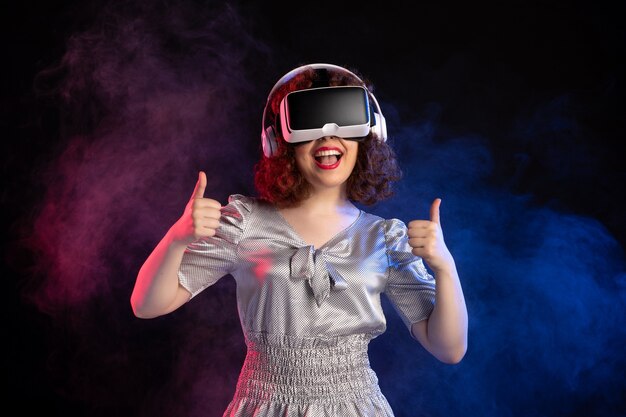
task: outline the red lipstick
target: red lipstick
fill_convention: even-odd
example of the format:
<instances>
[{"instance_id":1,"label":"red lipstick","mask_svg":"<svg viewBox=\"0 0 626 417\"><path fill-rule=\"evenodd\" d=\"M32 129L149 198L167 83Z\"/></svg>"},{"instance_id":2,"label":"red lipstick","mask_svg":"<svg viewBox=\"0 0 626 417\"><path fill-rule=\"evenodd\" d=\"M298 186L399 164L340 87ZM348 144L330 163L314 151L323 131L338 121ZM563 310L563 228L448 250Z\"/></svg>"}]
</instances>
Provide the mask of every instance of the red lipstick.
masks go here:
<instances>
[{"instance_id":1,"label":"red lipstick","mask_svg":"<svg viewBox=\"0 0 626 417\"><path fill-rule=\"evenodd\" d=\"M343 155L343 153L339 148L335 147L330 147L324 146L315 150L314 154L313 154L315 162L318 167L322 169L329 170L337 168L340 164L341 162L341 158ZM329 150L334 150L340 153L340 154L337 158L337 162L331 165L326 165L321 163L315 159L315 156L318 152L323 151L327 151Z\"/></svg>"}]
</instances>

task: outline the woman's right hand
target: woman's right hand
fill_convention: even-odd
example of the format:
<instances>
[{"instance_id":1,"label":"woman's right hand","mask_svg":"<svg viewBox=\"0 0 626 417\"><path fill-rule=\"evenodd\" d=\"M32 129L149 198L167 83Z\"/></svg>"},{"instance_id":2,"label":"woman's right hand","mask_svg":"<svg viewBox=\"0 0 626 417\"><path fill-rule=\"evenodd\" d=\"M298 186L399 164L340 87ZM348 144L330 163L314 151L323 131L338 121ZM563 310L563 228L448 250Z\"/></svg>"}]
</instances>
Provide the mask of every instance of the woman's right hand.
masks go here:
<instances>
[{"instance_id":1,"label":"woman's right hand","mask_svg":"<svg viewBox=\"0 0 626 417\"><path fill-rule=\"evenodd\" d=\"M173 239L185 244L189 244L202 238L214 236L219 225L219 220L221 216L221 205L218 201L204 197L204 193L207 185L207 178L204 172L200 171L196 185L192 195L186 206L183 214L173 226L171 231Z\"/></svg>"}]
</instances>

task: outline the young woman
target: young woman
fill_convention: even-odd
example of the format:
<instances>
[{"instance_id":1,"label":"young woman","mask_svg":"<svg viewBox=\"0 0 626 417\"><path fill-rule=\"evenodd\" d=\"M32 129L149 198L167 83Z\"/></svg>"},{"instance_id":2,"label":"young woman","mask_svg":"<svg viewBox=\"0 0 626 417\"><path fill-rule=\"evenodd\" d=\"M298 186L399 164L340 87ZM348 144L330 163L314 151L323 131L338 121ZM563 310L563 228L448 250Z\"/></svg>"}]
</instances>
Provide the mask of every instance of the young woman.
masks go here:
<instances>
[{"instance_id":1,"label":"young woman","mask_svg":"<svg viewBox=\"0 0 626 417\"><path fill-rule=\"evenodd\" d=\"M439 219L440 198L433 201L429 220L413 220L406 225L398 219L384 219L359 209L354 203L369 205L392 195L391 184L401 177L394 154L386 141L385 120L369 85L347 68L326 64L311 64L294 69L280 79L270 93L263 117L262 141L264 154L254 170L258 197L231 195L226 206L204 196L207 180L203 171L182 216L170 229L140 269L130 302L137 317L151 318L172 312L227 274L236 279L238 311L248 350L234 396L223 416L310 417L394 416L369 363L367 349L369 341L385 332L386 324L379 295L385 293L413 336L428 351L444 363L458 363L465 354L467 344L467 314L463 293L453 258L445 244ZM434 275L426 270L424 260Z\"/></svg>"}]
</instances>

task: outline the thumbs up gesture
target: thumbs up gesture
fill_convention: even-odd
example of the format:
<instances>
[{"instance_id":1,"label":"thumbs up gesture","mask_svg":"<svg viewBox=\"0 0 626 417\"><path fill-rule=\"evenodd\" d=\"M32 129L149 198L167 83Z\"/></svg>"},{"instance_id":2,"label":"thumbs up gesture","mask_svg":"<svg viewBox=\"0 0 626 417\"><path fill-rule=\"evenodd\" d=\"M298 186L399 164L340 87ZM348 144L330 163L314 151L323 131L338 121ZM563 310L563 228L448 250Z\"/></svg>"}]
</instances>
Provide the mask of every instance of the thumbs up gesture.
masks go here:
<instances>
[{"instance_id":1,"label":"thumbs up gesture","mask_svg":"<svg viewBox=\"0 0 626 417\"><path fill-rule=\"evenodd\" d=\"M183 214L172 228L173 235L176 240L183 241L188 244L205 237L209 237L214 236L219 225L221 204L218 201L204 197L207 181L206 174L200 170L196 185L191 197L185 208Z\"/></svg>"},{"instance_id":2,"label":"thumbs up gesture","mask_svg":"<svg viewBox=\"0 0 626 417\"><path fill-rule=\"evenodd\" d=\"M432 270L436 273L452 268L454 264L453 259L445 243L441 226L439 208L442 200L438 198L433 201L430 210L430 220L414 220L408 223L408 230L409 244L412 248L413 254L422 258Z\"/></svg>"}]
</instances>

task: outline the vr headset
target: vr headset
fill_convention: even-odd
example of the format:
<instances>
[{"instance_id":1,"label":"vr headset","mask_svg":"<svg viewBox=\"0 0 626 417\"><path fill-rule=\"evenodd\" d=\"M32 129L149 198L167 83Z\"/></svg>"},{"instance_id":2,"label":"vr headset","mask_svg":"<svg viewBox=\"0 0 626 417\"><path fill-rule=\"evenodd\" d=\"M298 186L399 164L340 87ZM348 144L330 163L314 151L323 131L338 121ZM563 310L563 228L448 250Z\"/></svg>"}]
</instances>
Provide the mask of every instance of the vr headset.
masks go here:
<instances>
[{"instance_id":1,"label":"vr headset","mask_svg":"<svg viewBox=\"0 0 626 417\"><path fill-rule=\"evenodd\" d=\"M264 111L262 137L263 153L268 157L273 156L277 149L275 128L280 130L281 135L287 143L294 144L315 140L326 136L335 136L347 139L362 140L371 132L375 133L379 140L385 141L387 136L385 120L375 98L366 88L359 86L331 86L292 91L282 99L274 126L265 126L267 106ZM274 87L268 98L268 102L273 93L283 80L291 78L297 71L312 67L317 70L326 70L330 69L347 73L360 80L356 75L344 68L329 64L313 64L297 68L284 76Z\"/></svg>"},{"instance_id":2,"label":"vr headset","mask_svg":"<svg viewBox=\"0 0 626 417\"><path fill-rule=\"evenodd\" d=\"M362 87L354 86L346 86L344 87L326 87L290 92L282 101L280 105L280 122L283 139L289 143L295 143L314 140L326 136L336 136L348 139L361 139L369 134L372 116L366 90Z\"/></svg>"}]
</instances>

